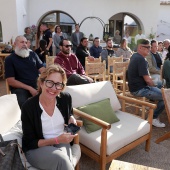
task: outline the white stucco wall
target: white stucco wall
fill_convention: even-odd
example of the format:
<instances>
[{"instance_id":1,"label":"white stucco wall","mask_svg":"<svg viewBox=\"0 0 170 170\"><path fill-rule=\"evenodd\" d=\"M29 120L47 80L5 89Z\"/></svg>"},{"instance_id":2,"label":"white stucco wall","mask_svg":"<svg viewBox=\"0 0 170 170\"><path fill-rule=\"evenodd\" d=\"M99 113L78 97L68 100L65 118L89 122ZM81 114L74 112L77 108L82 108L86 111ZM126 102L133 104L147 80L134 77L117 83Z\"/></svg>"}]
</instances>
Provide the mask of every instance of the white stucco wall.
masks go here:
<instances>
[{"instance_id":1,"label":"white stucco wall","mask_svg":"<svg viewBox=\"0 0 170 170\"><path fill-rule=\"evenodd\" d=\"M73 17L77 23L81 23L84 18L92 16L98 17L104 21L104 23L108 24L108 20L114 15L121 12L128 13L135 16L139 21L142 25L145 34L148 35L153 27L153 32L157 32L157 25L159 13L158 13L160 5L160 0L121 0L117 1L109 0L85 0L87 1L79 0L73 0L75 1L67 0L49 0L51 1L43 0L1 0L0 13L0 20L2 24L3 30L3 39L5 43L10 40L12 36L15 37L20 34L24 33L23 31L25 27L35 24L36 26L40 19L44 14L54 10L58 10L63 11L67 13ZM81 27L81 31L82 31L88 36L91 32L95 36L102 37L103 29L101 25L98 20L93 19L89 19L84 22ZM152 5L152 13L150 10Z\"/></svg>"},{"instance_id":2,"label":"white stucco wall","mask_svg":"<svg viewBox=\"0 0 170 170\"><path fill-rule=\"evenodd\" d=\"M48 1L44 0L29 0L30 18L30 20L29 20L31 24L37 24L37 21L39 21L40 17L46 13L53 10L59 10L63 11L67 13L73 17L77 23L80 23L84 18L92 16L98 17L104 21L106 23L108 23L109 18L118 13L123 12L129 13L133 15L137 18L138 18L140 23L143 23L142 27L144 30L144 32L147 36L151 31L151 27L155 33L157 30L158 13L160 5L160 1L158 0L141 0L143 1L137 0L118 0L120 1L107 0L107 2L103 0L92 0L94 1L88 0L85 1L81 0L76 0L72 1L68 0L63 1L61 0L52 0ZM103 30L102 26L101 25L98 20L94 19L90 19L92 20L87 20L82 24L81 29L86 35L87 37L91 32L94 36L98 36L101 37ZM41 10L37 10L39 6L40 3L41 5ZM150 12L150 8L152 5L152 12Z\"/></svg>"},{"instance_id":3,"label":"white stucco wall","mask_svg":"<svg viewBox=\"0 0 170 170\"><path fill-rule=\"evenodd\" d=\"M3 42L9 42L13 35L16 35L17 29L17 22L16 5L16 1L14 0L1 0L0 7L0 19L2 26Z\"/></svg>"},{"instance_id":4,"label":"white stucco wall","mask_svg":"<svg viewBox=\"0 0 170 170\"><path fill-rule=\"evenodd\" d=\"M26 0L0 0L0 20L2 25L3 41L5 43L6 43L10 42L11 38L14 40L17 35L21 35L24 33L24 29L27 25L29 23L28 20L29 15L28 14L28 1ZM25 14L27 15L24 15Z\"/></svg>"},{"instance_id":5,"label":"white stucco wall","mask_svg":"<svg viewBox=\"0 0 170 170\"><path fill-rule=\"evenodd\" d=\"M23 35L24 33L24 28L30 26L29 21L29 14L28 5L28 1L26 0L16 0L16 2L17 10L16 8L17 14L17 20L18 34Z\"/></svg>"},{"instance_id":6,"label":"white stucco wall","mask_svg":"<svg viewBox=\"0 0 170 170\"><path fill-rule=\"evenodd\" d=\"M169 20L170 14L170 4L168 5L160 5L159 17L157 30L157 37L158 35L157 39L163 41L165 39L170 39L170 18Z\"/></svg>"}]
</instances>

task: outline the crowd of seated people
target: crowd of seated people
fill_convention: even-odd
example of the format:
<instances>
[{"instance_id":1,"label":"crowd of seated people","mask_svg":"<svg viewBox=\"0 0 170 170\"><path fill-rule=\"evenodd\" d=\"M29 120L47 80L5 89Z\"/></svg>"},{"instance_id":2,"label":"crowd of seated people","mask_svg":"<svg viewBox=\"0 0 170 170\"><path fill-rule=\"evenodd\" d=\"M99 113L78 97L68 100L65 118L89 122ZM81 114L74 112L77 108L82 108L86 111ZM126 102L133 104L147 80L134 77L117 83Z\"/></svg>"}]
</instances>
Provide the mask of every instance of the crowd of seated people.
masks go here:
<instances>
[{"instance_id":1,"label":"crowd of seated people","mask_svg":"<svg viewBox=\"0 0 170 170\"><path fill-rule=\"evenodd\" d=\"M69 142L65 136L66 134L61 135L57 134L64 132L61 130L52 134L53 140L47 136L45 139L38 138L39 141L36 142L36 148L35 153L31 149L26 149L30 144L27 140L26 142L28 132L26 126L31 125L31 121L26 118L29 113L33 118L34 108L35 107L42 110L43 116L47 110L47 112L51 117L52 113L50 105L55 109L54 114L59 113L62 124L71 121L75 124L75 120L72 117L72 110L69 110L69 117L64 117L60 111L56 109L59 99L58 95L61 94L61 99L63 100L69 99L70 109L72 109L70 96L62 92L65 86L94 83L93 79L87 76L85 72L85 64L86 58L93 61L95 58L99 58L101 55L101 60L106 62L106 69L108 69L108 56L113 57L119 57L123 55L123 62L130 61L128 69L128 84L131 94L138 97L145 97L150 100L157 100L157 107L154 111L152 125L156 127L165 127L165 124L161 122L159 118L165 108L160 88L165 87L170 88L170 40L168 39L159 42L153 39L150 43L147 39L138 39L136 43L137 45L137 52L134 54L128 46L128 34L125 38L121 39L120 32L121 31L117 30L113 39L109 38L106 41L106 47L102 48L100 44L100 38L98 37L94 38L93 44L89 49L88 44L88 38L84 36L84 33L80 32L78 23L76 26L76 32L71 36L71 40L67 39L67 34L61 31L61 28L58 24L55 28L54 37L52 34L46 23L41 23L39 27L37 33L34 38L29 27L25 27L25 34L22 36L17 36L14 43L15 47L15 51L9 43L1 53L12 53L5 60L5 77L10 87L11 93L17 95L18 104L22 110L23 131L24 133L23 142L25 146L26 158L33 164L40 168L46 166L40 153L46 153L45 149L39 152L38 148L44 146L50 146L59 142L67 143L63 146L69 150L71 146L67 144L74 139L75 135L69 135ZM54 64L57 65L47 69L45 62L46 55L52 55L52 43L53 41L56 48L56 56ZM160 80L161 68L163 64L163 77L166 81L166 85ZM67 160L67 164L63 163L64 168L71 165L71 169L73 169L72 161ZM33 155L38 162L29 160L30 159L29 154ZM36 46L34 52L32 40L36 40ZM116 50L114 48L114 43L121 46ZM54 161L52 166L56 166L57 162ZM67 108L69 103L64 102ZM39 153L38 154L38 158L33 154ZM43 129L41 130L40 135L43 133ZM73 45L75 47L72 54ZM48 154L53 151L48 150ZM112 73L113 68L109 69ZM48 155L44 154L46 159ZM37 85L37 78L38 80L38 88ZM32 107L29 107L30 102ZM44 122L41 117L41 122ZM53 72L47 72L51 70ZM36 124L35 126L41 126ZM33 140L31 137L29 140Z\"/></svg>"},{"instance_id":2,"label":"crowd of seated people","mask_svg":"<svg viewBox=\"0 0 170 170\"><path fill-rule=\"evenodd\" d=\"M115 41L117 35L117 40L121 40L116 44L121 45L115 51L113 39L109 38L106 41L106 45L103 49L100 44L100 37L95 37L93 41L93 45L89 48L88 38L84 37L84 33L80 32L79 24L75 24L76 31L72 33L71 40L67 40L67 34L61 31L61 28L58 24L55 28L55 32L52 38L52 33L48 27L47 23L41 23L38 28L36 36L36 48L34 53L33 49L31 52L35 54L39 61L41 61L42 66L46 67L46 60L45 62L46 55L51 55L52 53L51 49L52 45L52 42L54 42L56 49L56 55L55 64L59 64L63 67L66 72L68 80L68 85L74 85L94 82L90 78L85 75L85 64L86 58L93 61L96 58L101 57L101 61L106 61L106 70L108 66L108 56L113 57L119 57L123 55L123 61L129 61L133 53L131 49L128 46L128 40L129 34L125 35L123 39L121 39L120 32L121 31L117 30L115 35L114 40ZM159 84L162 83L160 80L161 65L164 63L164 59L163 55L167 54L168 47L170 44L170 40L167 39L162 42L151 41L151 48L148 55L146 57L148 64L149 72L155 84ZM27 41L27 49L32 48L31 46L32 44L29 39L23 41ZM75 50L71 54L73 47L73 41L77 40L77 44ZM31 35L29 26L24 30L27 31L27 35L29 34ZM74 77L74 81L69 81L72 76ZM74 58L75 62L74 64L70 58ZM69 57L73 55L75 57ZM112 68L110 70L112 73ZM27 37L26 35L23 36ZM74 44L75 47L75 41Z\"/></svg>"}]
</instances>

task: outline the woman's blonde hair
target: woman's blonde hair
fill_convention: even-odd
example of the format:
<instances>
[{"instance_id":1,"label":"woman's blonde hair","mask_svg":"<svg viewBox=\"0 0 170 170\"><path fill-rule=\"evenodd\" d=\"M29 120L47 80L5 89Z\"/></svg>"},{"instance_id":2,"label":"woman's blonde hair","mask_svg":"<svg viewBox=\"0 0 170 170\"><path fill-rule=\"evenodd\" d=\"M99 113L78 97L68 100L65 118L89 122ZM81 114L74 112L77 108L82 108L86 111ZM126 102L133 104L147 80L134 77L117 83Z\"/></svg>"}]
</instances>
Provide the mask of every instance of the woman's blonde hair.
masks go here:
<instances>
[{"instance_id":1,"label":"woman's blonde hair","mask_svg":"<svg viewBox=\"0 0 170 170\"><path fill-rule=\"evenodd\" d=\"M41 86L40 86L50 74L55 73L60 73L62 77L62 83L64 84L64 88L61 90L63 91L66 85L67 81L67 79L66 74L64 70L61 66L56 64L57 65L51 65L42 72L37 81L38 88L38 92L41 93L42 91Z\"/></svg>"},{"instance_id":2,"label":"woman's blonde hair","mask_svg":"<svg viewBox=\"0 0 170 170\"><path fill-rule=\"evenodd\" d=\"M124 38L121 40L120 47L123 48L125 41L126 43L126 47L125 48L129 50L130 49L127 44L128 44L127 40Z\"/></svg>"}]
</instances>

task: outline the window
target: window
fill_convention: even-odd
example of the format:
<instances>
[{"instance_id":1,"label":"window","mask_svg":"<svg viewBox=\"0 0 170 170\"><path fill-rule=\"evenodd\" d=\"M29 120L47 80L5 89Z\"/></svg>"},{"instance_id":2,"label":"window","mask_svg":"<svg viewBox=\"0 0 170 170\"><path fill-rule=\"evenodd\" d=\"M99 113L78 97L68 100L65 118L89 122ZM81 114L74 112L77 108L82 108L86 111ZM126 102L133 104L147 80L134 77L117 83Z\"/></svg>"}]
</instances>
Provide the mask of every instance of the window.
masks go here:
<instances>
[{"instance_id":1,"label":"window","mask_svg":"<svg viewBox=\"0 0 170 170\"><path fill-rule=\"evenodd\" d=\"M76 22L75 21L70 15L60 11L54 11L56 12L51 12L44 16L40 22L40 23L43 22L48 23L49 27L53 32L54 30L55 25L60 25L62 32L67 33L68 37L70 37L72 32L72 28L73 29Z\"/></svg>"}]
</instances>

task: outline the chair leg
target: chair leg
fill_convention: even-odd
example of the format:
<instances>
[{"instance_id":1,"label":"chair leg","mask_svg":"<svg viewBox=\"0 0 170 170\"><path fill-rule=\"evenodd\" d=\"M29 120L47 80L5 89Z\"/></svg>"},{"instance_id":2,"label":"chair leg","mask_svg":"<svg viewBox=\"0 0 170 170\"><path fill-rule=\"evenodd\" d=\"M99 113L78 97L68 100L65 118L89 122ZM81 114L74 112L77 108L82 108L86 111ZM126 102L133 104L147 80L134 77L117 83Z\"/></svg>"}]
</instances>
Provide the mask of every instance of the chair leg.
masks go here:
<instances>
[{"instance_id":1,"label":"chair leg","mask_svg":"<svg viewBox=\"0 0 170 170\"><path fill-rule=\"evenodd\" d=\"M146 139L145 150L145 151L149 152L150 148L151 139L150 137L147 141Z\"/></svg>"},{"instance_id":2,"label":"chair leg","mask_svg":"<svg viewBox=\"0 0 170 170\"><path fill-rule=\"evenodd\" d=\"M79 161L75 167L75 170L79 170Z\"/></svg>"},{"instance_id":3,"label":"chair leg","mask_svg":"<svg viewBox=\"0 0 170 170\"><path fill-rule=\"evenodd\" d=\"M157 144L169 138L170 138L170 132L167 133L156 140L155 143L157 143Z\"/></svg>"},{"instance_id":4,"label":"chair leg","mask_svg":"<svg viewBox=\"0 0 170 170\"><path fill-rule=\"evenodd\" d=\"M105 170L106 168L106 163L101 162L100 165L100 170Z\"/></svg>"}]
</instances>

